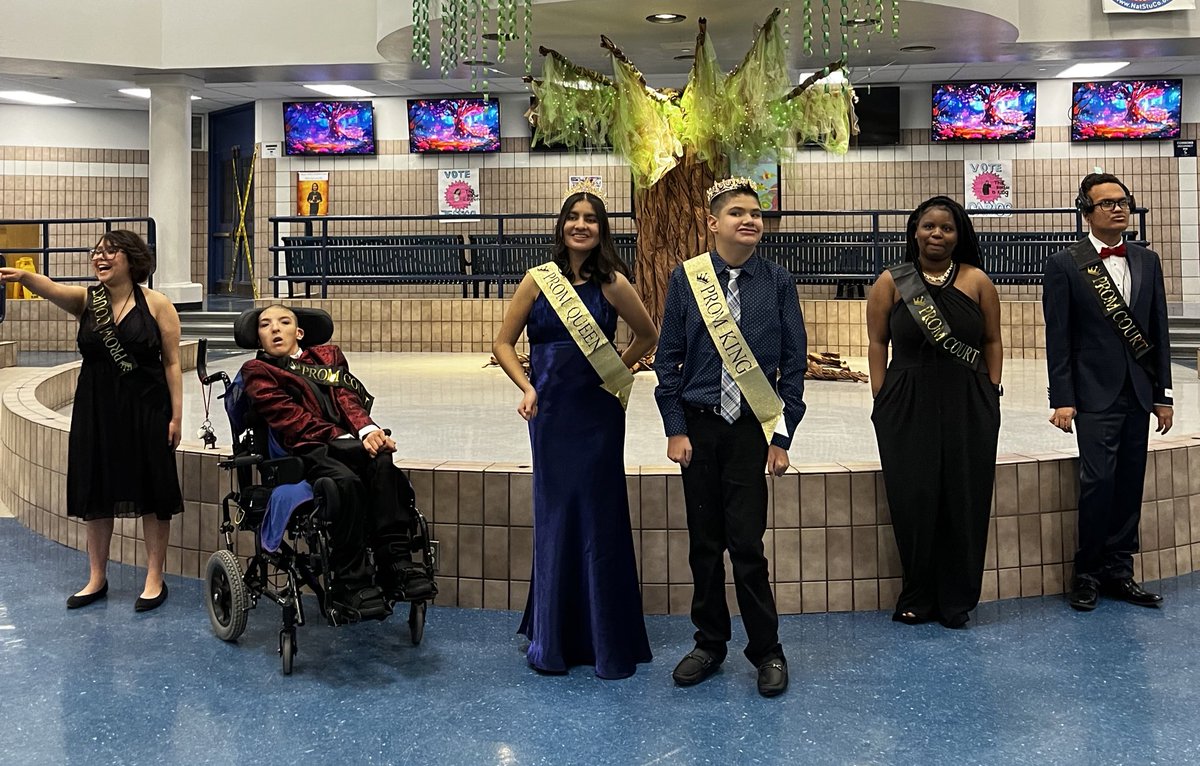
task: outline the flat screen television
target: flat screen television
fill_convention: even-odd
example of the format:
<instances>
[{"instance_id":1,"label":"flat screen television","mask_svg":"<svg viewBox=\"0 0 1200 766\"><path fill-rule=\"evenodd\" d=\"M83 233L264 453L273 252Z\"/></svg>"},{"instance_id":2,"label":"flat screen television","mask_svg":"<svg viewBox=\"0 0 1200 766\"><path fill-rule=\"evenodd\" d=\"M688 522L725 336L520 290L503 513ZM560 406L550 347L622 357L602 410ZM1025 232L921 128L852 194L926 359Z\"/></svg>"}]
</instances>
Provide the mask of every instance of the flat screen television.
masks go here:
<instances>
[{"instance_id":1,"label":"flat screen television","mask_svg":"<svg viewBox=\"0 0 1200 766\"><path fill-rule=\"evenodd\" d=\"M858 118L860 133L851 139L851 146L885 146L898 145L901 139L900 128L900 89L896 87L869 87L863 86L854 89L858 100L855 106L855 112Z\"/></svg>"},{"instance_id":2,"label":"flat screen television","mask_svg":"<svg viewBox=\"0 0 1200 766\"><path fill-rule=\"evenodd\" d=\"M285 154L290 155L308 156L349 155L376 155L375 121L372 101L304 101L306 102L284 102L284 118Z\"/></svg>"},{"instance_id":3,"label":"flat screen television","mask_svg":"<svg viewBox=\"0 0 1200 766\"><path fill-rule=\"evenodd\" d=\"M931 139L936 142L951 141L1030 141L1035 139L1036 109L1036 82L965 82L933 85Z\"/></svg>"},{"instance_id":4,"label":"flat screen television","mask_svg":"<svg viewBox=\"0 0 1200 766\"><path fill-rule=\"evenodd\" d=\"M497 152L500 148L499 102L495 99L471 98L448 98L444 99L409 99L408 104L410 151L414 153L475 152Z\"/></svg>"},{"instance_id":5,"label":"flat screen television","mask_svg":"<svg viewBox=\"0 0 1200 766\"><path fill-rule=\"evenodd\" d=\"M1181 112L1182 80L1176 79L1158 80L1121 80L1101 82L1074 82L1071 112L1071 141L1083 141L1175 139L1181 136Z\"/></svg>"}]
</instances>

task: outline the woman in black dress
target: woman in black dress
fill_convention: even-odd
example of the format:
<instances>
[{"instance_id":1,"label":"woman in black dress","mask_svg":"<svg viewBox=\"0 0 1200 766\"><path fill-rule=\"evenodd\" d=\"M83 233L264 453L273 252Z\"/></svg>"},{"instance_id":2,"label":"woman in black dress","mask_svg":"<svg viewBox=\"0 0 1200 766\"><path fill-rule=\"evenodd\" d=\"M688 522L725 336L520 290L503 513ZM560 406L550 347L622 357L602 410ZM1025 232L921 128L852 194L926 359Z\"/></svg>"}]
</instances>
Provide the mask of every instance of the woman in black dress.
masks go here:
<instances>
[{"instance_id":1,"label":"woman in black dress","mask_svg":"<svg viewBox=\"0 0 1200 766\"><path fill-rule=\"evenodd\" d=\"M180 440L182 409L182 377L179 351L180 325L178 315L170 300L158 292L139 286L153 272L153 259L143 239L132 231L117 230L107 233L91 252L91 263L99 284L87 288L62 285L42 275L0 267L0 282L16 282L80 319L77 341L83 359L76 390L69 437L67 515L86 521L90 576L86 586L67 600L68 609L85 606L107 596L106 568L115 517L141 517L147 554L147 572L144 588L134 607L138 612L158 608L168 597L163 573L171 517L184 510L173 453Z\"/></svg>"},{"instance_id":2,"label":"woman in black dress","mask_svg":"<svg viewBox=\"0 0 1200 766\"><path fill-rule=\"evenodd\" d=\"M997 290L981 268L978 239L966 211L951 199L938 196L923 202L908 218L905 263L884 272L871 289L867 307L870 379L875 400L872 414L893 526L903 569L903 587L892 619L912 625L936 619L949 628L964 627L979 599L993 487L1000 412L1002 350ZM928 310L930 299L938 313ZM888 364L889 342L893 357Z\"/></svg>"}]
</instances>

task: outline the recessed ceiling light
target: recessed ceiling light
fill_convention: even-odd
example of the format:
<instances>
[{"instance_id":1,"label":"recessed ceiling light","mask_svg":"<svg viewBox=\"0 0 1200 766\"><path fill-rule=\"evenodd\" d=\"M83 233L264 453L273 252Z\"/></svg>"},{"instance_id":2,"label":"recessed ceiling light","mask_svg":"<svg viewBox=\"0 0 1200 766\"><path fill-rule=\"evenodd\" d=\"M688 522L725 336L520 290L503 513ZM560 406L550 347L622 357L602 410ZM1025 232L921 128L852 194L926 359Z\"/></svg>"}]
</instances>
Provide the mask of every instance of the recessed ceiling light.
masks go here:
<instances>
[{"instance_id":1,"label":"recessed ceiling light","mask_svg":"<svg viewBox=\"0 0 1200 766\"><path fill-rule=\"evenodd\" d=\"M858 17L853 18L848 18L841 22L841 26L850 28L859 27L874 26L878 24L880 20L878 18Z\"/></svg>"},{"instance_id":2,"label":"recessed ceiling light","mask_svg":"<svg viewBox=\"0 0 1200 766\"><path fill-rule=\"evenodd\" d=\"M144 99L149 99L151 96L151 89L147 88L126 88L118 90L121 93L133 97ZM189 100L196 101L202 100L201 96L191 95Z\"/></svg>"},{"instance_id":3,"label":"recessed ceiling light","mask_svg":"<svg viewBox=\"0 0 1200 766\"><path fill-rule=\"evenodd\" d=\"M1058 73L1055 78L1073 78L1088 79L1106 76L1128 66L1130 62L1092 62L1090 63L1078 63Z\"/></svg>"},{"instance_id":4,"label":"recessed ceiling light","mask_svg":"<svg viewBox=\"0 0 1200 766\"><path fill-rule=\"evenodd\" d=\"M0 91L0 99L35 105L60 105L73 104L77 102L67 99L33 92L25 91Z\"/></svg>"},{"instance_id":5,"label":"recessed ceiling light","mask_svg":"<svg viewBox=\"0 0 1200 766\"><path fill-rule=\"evenodd\" d=\"M376 94L353 86L342 84L304 84L302 87L331 96L338 97L368 97L375 96Z\"/></svg>"},{"instance_id":6,"label":"recessed ceiling light","mask_svg":"<svg viewBox=\"0 0 1200 766\"><path fill-rule=\"evenodd\" d=\"M681 22L687 19L685 15L674 13L656 13L646 17L647 22L658 24L673 24Z\"/></svg>"},{"instance_id":7,"label":"recessed ceiling light","mask_svg":"<svg viewBox=\"0 0 1200 766\"><path fill-rule=\"evenodd\" d=\"M461 63L468 66L485 66L483 67L493 66L496 62L484 59L464 59Z\"/></svg>"},{"instance_id":8,"label":"recessed ceiling light","mask_svg":"<svg viewBox=\"0 0 1200 766\"><path fill-rule=\"evenodd\" d=\"M481 37L486 40L493 41L511 41L517 39L519 36L514 33L500 33L492 32L482 34Z\"/></svg>"},{"instance_id":9,"label":"recessed ceiling light","mask_svg":"<svg viewBox=\"0 0 1200 766\"><path fill-rule=\"evenodd\" d=\"M910 53L923 53L935 51L936 47L931 45L923 44L915 44L913 45L909 45L899 48L899 52Z\"/></svg>"}]
</instances>

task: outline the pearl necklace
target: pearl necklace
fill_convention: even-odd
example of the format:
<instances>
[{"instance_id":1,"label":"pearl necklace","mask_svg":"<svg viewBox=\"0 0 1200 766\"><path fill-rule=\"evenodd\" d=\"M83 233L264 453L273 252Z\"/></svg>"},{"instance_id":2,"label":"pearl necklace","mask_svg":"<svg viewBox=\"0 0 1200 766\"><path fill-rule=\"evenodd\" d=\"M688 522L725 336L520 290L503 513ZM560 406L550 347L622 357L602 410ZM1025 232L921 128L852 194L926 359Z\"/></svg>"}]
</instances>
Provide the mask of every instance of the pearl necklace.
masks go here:
<instances>
[{"instance_id":1,"label":"pearl necklace","mask_svg":"<svg viewBox=\"0 0 1200 766\"><path fill-rule=\"evenodd\" d=\"M931 284L940 285L945 283L951 274L956 264L951 260L950 266L940 275L931 275L922 269L922 274L925 280Z\"/></svg>"}]
</instances>

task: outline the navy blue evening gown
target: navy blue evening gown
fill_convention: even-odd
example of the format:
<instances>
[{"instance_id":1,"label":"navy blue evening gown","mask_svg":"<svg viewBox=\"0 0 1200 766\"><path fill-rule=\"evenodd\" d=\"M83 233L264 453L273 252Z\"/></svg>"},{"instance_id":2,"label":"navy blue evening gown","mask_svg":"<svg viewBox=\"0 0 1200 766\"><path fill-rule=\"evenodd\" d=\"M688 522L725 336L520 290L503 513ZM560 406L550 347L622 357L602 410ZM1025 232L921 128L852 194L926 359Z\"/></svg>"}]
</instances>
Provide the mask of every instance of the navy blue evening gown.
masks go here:
<instances>
[{"instance_id":1,"label":"navy blue evening gown","mask_svg":"<svg viewBox=\"0 0 1200 766\"><path fill-rule=\"evenodd\" d=\"M623 678L634 674L637 664L651 661L632 541L624 463L625 414L615 396L600 388L600 379L543 295L537 296L526 327L531 347L531 378L538 395L538 411L529 424L533 462L534 553L529 596L519 632L530 639L527 660L538 671L561 672L574 665L593 665L600 678ZM598 285L589 281L575 289L611 342L618 317Z\"/></svg>"}]
</instances>

